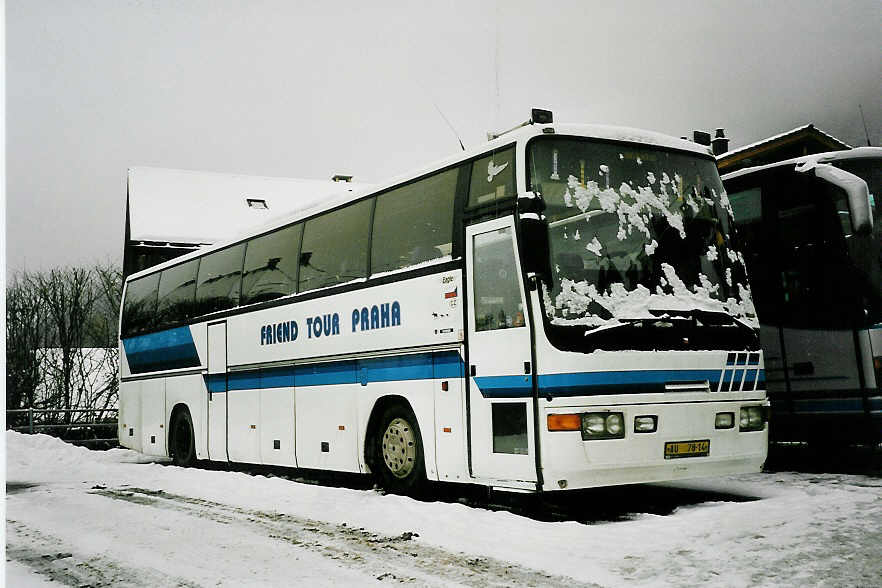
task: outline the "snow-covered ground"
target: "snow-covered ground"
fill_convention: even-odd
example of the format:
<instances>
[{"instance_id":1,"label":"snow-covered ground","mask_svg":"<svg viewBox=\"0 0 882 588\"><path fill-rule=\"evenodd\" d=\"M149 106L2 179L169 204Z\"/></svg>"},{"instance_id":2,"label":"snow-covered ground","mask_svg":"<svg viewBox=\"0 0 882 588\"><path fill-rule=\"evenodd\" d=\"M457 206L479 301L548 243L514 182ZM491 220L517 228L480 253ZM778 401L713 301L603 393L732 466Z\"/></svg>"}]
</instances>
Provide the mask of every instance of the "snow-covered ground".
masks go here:
<instances>
[{"instance_id":1,"label":"snow-covered ground","mask_svg":"<svg viewBox=\"0 0 882 588\"><path fill-rule=\"evenodd\" d=\"M775 473L696 481L684 484L580 493L563 508L582 513L573 520L547 522L512 512L479 508L453 500L425 502L368 490L301 483L288 479L233 471L175 468L127 450L95 452L61 443L51 437L7 432L7 584L12 586L93 585L169 586L247 586L407 584L421 585L646 586L692 585L753 586L882 586L882 479L874 475ZM617 515L585 521L584 513L610 513ZM674 506L658 511L656 496Z\"/></svg>"}]
</instances>

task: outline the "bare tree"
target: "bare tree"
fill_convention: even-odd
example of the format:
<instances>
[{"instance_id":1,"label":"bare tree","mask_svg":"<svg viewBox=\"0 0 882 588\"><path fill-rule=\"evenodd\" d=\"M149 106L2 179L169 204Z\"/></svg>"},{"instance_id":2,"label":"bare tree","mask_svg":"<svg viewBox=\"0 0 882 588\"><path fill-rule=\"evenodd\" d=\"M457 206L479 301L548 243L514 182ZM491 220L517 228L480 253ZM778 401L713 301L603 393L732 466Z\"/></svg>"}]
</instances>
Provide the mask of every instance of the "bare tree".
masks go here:
<instances>
[{"instance_id":1,"label":"bare tree","mask_svg":"<svg viewBox=\"0 0 882 588\"><path fill-rule=\"evenodd\" d=\"M81 268L54 269L47 273L35 274L32 279L45 311L52 347L57 350L57 360L47 362L49 391L54 405L66 409L78 405L84 394L84 383L77 377L81 358L81 350L86 342L87 325L95 304L96 297L93 279L89 272ZM70 413L65 413L66 422L70 422Z\"/></svg>"},{"instance_id":2,"label":"bare tree","mask_svg":"<svg viewBox=\"0 0 882 588\"><path fill-rule=\"evenodd\" d=\"M113 417L106 411L117 406L119 357L117 328L123 276L117 266L106 262L90 268L55 269L48 272L16 274L7 286L7 404L8 408L93 409L91 413L76 416L78 422L99 422ZM41 417L37 424L72 423L71 412L60 412ZM25 417L7 419L7 426L20 426L26 424Z\"/></svg>"},{"instance_id":3,"label":"bare tree","mask_svg":"<svg viewBox=\"0 0 882 588\"><path fill-rule=\"evenodd\" d=\"M29 274L21 273L13 276L11 283L7 286L6 311L6 394L7 409L15 409L35 406L37 390L43 380L41 368L41 350L45 344L46 321L42 301ZM7 426L15 426L19 419L11 418L7 420Z\"/></svg>"},{"instance_id":4,"label":"bare tree","mask_svg":"<svg viewBox=\"0 0 882 588\"><path fill-rule=\"evenodd\" d=\"M118 326L123 280L121 268L113 263L97 263L93 269L94 280L96 291L96 302L92 313L93 319L90 323L93 354L99 356L82 362L95 367L91 372L96 380L90 388L93 392L89 402L89 408L100 409L94 415L96 420L101 420L104 416L104 410L117 406L119 381L118 377L119 367Z\"/></svg>"}]
</instances>

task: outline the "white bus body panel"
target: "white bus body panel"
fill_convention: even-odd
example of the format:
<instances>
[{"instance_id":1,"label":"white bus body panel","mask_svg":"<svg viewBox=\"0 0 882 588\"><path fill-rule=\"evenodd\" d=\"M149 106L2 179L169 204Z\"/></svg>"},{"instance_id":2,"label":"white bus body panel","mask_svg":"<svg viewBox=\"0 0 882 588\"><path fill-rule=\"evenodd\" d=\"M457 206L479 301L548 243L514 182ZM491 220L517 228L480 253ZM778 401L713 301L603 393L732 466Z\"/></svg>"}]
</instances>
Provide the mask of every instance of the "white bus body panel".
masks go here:
<instances>
[{"instance_id":1,"label":"white bus body panel","mask_svg":"<svg viewBox=\"0 0 882 588\"><path fill-rule=\"evenodd\" d=\"M260 391L260 422L258 426L260 454L259 459L261 464L293 467L297 466L295 454L295 392L293 388L264 389ZM278 448L275 447L278 440Z\"/></svg>"},{"instance_id":2,"label":"white bus body panel","mask_svg":"<svg viewBox=\"0 0 882 588\"><path fill-rule=\"evenodd\" d=\"M148 455L167 456L165 427L166 419L166 413L165 378L153 378L140 382L141 406L141 440L142 452Z\"/></svg>"},{"instance_id":3,"label":"white bus body panel","mask_svg":"<svg viewBox=\"0 0 882 588\"><path fill-rule=\"evenodd\" d=\"M137 451L142 451L141 436L141 381L120 382L119 399L118 428L118 438L121 446ZM125 353L120 353L123 358Z\"/></svg>"},{"instance_id":4,"label":"white bus body panel","mask_svg":"<svg viewBox=\"0 0 882 588\"><path fill-rule=\"evenodd\" d=\"M435 433L435 460L438 474L437 479L441 481L469 481L467 437L464 382L463 378L436 379L433 383L435 415L434 423ZM445 381L448 389L443 390Z\"/></svg>"},{"instance_id":5,"label":"white bus body panel","mask_svg":"<svg viewBox=\"0 0 882 588\"><path fill-rule=\"evenodd\" d=\"M245 463L260 463L261 448L259 431L260 417L260 390L229 390L227 394L227 413L228 417L227 432L227 449L230 461Z\"/></svg>"},{"instance_id":6,"label":"white bus body panel","mask_svg":"<svg viewBox=\"0 0 882 588\"><path fill-rule=\"evenodd\" d=\"M359 385L355 384L327 385L318 390L313 387L297 388L295 395L298 418L296 426L296 440L297 462L299 467L351 472L359 472L357 421Z\"/></svg>"}]
</instances>

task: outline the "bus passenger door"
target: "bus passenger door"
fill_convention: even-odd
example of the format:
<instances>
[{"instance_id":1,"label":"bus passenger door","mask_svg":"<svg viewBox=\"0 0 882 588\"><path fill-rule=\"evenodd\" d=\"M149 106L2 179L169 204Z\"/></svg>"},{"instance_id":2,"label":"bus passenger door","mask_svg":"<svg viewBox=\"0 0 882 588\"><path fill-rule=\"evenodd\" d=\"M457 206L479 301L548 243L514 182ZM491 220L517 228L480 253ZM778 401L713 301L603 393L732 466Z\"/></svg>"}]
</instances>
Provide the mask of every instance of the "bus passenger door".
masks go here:
<instances>
[{"instance_id":1,"label":"bus passenger door","mask_svg":"<svg viewBox=\"0 0 882 588\"><path fill-rule=\"evenodd\" d=\"M227 355L226 322L219 322L208 325L207 347L208 351L206 384L208 391L208 447L209 459L219 461L228 461L227 442L227 414L228 410L227 375Z\"/></svg>"},{"instance_id":2,"label":"bus passenger door","mask_svg":"<svg viewBox=\"0 0 882 588\"><path fill-rule=\"evenodd\" d=\"M473 477L525 481L536 481L533 425L532 374L531 342L519 261L516 254L515 231L513 216L466 227L466 238L468 298L468 364L470 437Z\"/></svg>"}]
</instances>

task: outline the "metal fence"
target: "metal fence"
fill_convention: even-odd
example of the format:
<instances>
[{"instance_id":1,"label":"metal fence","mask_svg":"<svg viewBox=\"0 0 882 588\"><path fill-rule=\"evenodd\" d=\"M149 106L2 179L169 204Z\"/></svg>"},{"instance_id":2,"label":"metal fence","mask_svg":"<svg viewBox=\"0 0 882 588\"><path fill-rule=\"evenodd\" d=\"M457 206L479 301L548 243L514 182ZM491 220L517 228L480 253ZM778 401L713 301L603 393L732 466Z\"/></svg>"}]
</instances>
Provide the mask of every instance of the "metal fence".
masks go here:
<instances>
[{"instance_id":1,"label":"metal fence","mask_svg":"<svg viewBox=\"0 0 882 588\"><path fill-rule=\"evenodd\" d=\"M46 432L51 435L56 436L69 443L80 445L101 445L118 446L117 425L117 409L44 409L26 408L7 410L7 429L29 433ZM27 424L21 424L17 426L8 426L12 422L20 420L14 416L27 414ZM54 422L53 416L58 415L70 416L59 422ZM73 421L74 416L81 420Z\"/></svg>"}]
</instances>

